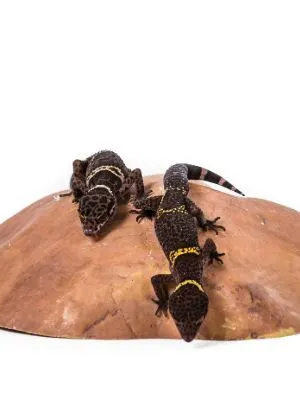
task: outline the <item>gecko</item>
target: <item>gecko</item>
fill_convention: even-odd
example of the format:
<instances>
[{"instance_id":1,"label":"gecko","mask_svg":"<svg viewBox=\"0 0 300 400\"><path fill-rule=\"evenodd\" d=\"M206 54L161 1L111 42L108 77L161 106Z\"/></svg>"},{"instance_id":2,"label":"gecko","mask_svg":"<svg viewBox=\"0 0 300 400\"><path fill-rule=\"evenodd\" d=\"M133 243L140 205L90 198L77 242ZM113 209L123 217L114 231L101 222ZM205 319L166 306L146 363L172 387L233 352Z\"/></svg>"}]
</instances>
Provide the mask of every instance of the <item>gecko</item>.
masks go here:
<instances>
[{"instance_id":1,"label":"gecko","mask_svg":"<svg viewBox=\"0 0 300 400\"><path fill-rule=\"evenodd\" d=\"M203 285L203 269L214 261L223 264L222 256L226 253L218 253L215 242L210 238L206 240L202 249L199 244L197 230L199 226L203 231L212 230L218 235L218 230L225 230L224 226L215 224L221 217L210 220L206 219L201 209L188 197L189 187L188 180L193 179L199 179L217 183L242 195L242 193L227 181L218 175L206 169L188 164L177 164L170 167L164 175L164 195L147 197L131 201L135 208L131 212L137 214L136 219L138 223L144 218L153 219L156 236L169 262L170 273L154 275L150 280L157 298L151 300L158 305L155 313L159 318L163 313L166 317L169 310L181 336L188 343L195 338L208 311L209 300Z\"/></svg>"},{"instance_id":2,"label":"gecko","mask_svg":"<svg viewBox=\"0 0 300 400\"><path fill-rule=\"evenodd\" d=\"M132 170L128 169L119 155L112 151L108 150L104 150L98 152L84 160L77 159L73 161L73 171L70 182L71 193L74 197L73 202L78 203L78 211L83 231L86 236L95 236L99 235L105 226L114 219L118 204L129 202L131 186L135 185L135 190L134 199L145 197L145 193L143 179L141 170L138 168ZM70 194L68 193L60 195L63 196Z\"/></svg>"}]
</instances>

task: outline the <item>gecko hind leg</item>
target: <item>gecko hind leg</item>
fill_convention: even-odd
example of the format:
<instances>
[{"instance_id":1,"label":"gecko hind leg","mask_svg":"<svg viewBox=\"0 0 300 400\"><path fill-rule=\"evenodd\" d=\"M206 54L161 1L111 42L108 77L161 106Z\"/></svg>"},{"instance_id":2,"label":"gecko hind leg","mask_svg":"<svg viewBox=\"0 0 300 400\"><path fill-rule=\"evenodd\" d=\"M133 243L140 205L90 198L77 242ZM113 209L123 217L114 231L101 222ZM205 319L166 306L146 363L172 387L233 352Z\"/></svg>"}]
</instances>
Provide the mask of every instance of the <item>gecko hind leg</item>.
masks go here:
<instances>
[{"instance_id":1,"label":"gecko hind leg","mask_svg":"<svg viewBox=\"0 0 300 400\"><path fill-rule=\"evenodd\" d=\"M211 230L215 232L218 236L218 229L221 230L226 231L225 227L221 225L217 225L216 222L221 218L219 217L214 218L216 219L210 220L206 219L203 212L193 201L188 198L186 200L186 206L191 215L196 218L198 225L204 232Z\"/></svg>"}]
</instances>

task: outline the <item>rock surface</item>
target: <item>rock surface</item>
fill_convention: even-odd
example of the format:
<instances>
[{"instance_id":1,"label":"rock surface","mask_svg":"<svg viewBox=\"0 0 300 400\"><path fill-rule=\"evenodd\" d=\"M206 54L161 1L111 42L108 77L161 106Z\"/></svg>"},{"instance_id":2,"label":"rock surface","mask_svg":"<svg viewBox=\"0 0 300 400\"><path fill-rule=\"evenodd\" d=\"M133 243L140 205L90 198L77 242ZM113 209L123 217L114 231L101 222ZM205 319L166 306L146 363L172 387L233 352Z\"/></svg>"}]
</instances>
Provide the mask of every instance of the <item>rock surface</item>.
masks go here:
<instances>
[{"instance_id":1,"label":"rock surface","mask_svg":"<svg viewBox=\"0 0 300 400\"><path fill-rule=\"evenodd\" d=\"M134 216L127 214L129 206L123 206L107 233L98 241L85 237L82 232L77 214L77 206L71 203L71 197L59 198L51 195L33 204L2 224L0 232L0 327L55 337L112 339L143 338L178 338L179 334L171 318L155 318L155 306L150 300L154 295L150 281L152 274L168 272L167 262L154 235L153 225L149 220L136 225ZM205 287L210 300L209 311L197 338L218 340L281 336L300 332L300 213L282 206L262 200L237 197L208 188L199 183L191 183L190 197L202 208L208 217L220 216L227 230L216 236L212 233L198 233L201 245L210 236L214 238L220 251L225 252L224 265L212 264L205 271ZM147 186L157 194L162 192L162 177L146 177Z\"/></svg>"}]
</instances>

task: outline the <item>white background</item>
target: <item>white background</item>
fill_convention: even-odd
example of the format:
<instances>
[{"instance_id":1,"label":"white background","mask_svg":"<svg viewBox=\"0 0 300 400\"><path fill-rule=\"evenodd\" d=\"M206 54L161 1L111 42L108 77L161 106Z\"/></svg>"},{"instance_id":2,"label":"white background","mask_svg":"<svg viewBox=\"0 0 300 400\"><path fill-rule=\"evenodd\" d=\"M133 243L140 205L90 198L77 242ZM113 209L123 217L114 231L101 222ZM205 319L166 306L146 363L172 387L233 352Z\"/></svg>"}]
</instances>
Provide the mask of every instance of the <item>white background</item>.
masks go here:
<instances>
[{"instance_id":1,"label":"white background","mask_svg":"<svg viewBox=\"0 0 300 400\"><path fill-rule=\"evenodd\" d=\"M144 174L161 173L174 162L189 162L211 169L221 174L249 196L269 199L300 211L298 143L300 129L300 10L298 1L162 1L17 1L9 0L0 2L0 146L1 196L0 218L2 222L32 202L52 192L68 188L72 159L84 158L101 149L112 149L118 152L130 168L140 167ZM2 331L0 335L0 382L1 399L139 398L186 398L258 399L298 397L299 336L276 340L227 343L212 342L146 341L119 342L75 341L41 338Z\"/></svg>"}]
</instances>

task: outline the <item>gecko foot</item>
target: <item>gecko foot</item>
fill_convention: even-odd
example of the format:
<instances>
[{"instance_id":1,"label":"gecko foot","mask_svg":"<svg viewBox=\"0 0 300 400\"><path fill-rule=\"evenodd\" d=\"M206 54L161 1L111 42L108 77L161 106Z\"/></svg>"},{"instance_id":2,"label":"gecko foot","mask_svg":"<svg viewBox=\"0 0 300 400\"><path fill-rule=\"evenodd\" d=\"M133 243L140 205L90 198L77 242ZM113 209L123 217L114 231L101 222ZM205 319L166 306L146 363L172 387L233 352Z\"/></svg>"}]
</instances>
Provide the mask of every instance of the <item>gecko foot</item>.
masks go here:
<instances>
[{"instance_id":1,"label":"gecko foot","mask_svg":"<svg viewBox=\"0 0 300 400\"><path fill-rule=\"evenodd\" d=\"M158 307L155 313L155 314L157 317L161 317L162 313L163 313L166 318L168 315L168 301L162 300L151 299L154 303L158 305Z\"/></svg>"},{"instance_id":2,"label":"gecko foot","mask_svg":"<svg viewBox=\"0 0 300 400\"><path fill-rule=\"evenodd\" d=\"M139 210L130 210L129 213L133 214L137 214L136 220L138 224L139 223L145 218L152 220L155 215L155 212L149 209L143 209Z\"/></svg>"},{"instance_id":3,"label":"gecko foot","mask_svg":"<svg viewBox=\"0 0 300 400\"><path fill-rule=\"evenodd\" d=\"M210 259L211 257L209 264L213 263L214 259L215 260L220 264L223 264L223 260L219 257L221 257L225 255L225 253L219 253L216 251L212 251L210 255Z\"/></svg>"},{"instance_id":4,"label":"gecko foot","mask_svg":"<svg viewBox=\"0 0 300 400\"><path fill-rule=\"evenodd\" d=\"M206 220L205 223L199 224L199 225L203 231L211 230L214 231L218 236L218 229L225 231L226 230L224 226L220 225L216 225L216 223L220 218L221 217L217 217L213 220Z\"/></svg>"}]
</instances>

